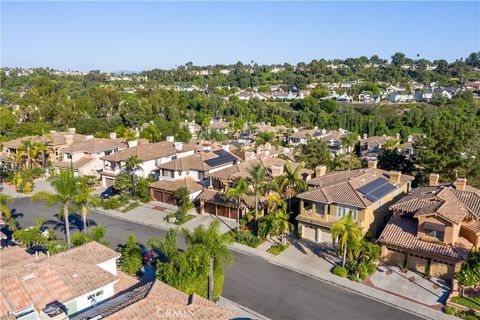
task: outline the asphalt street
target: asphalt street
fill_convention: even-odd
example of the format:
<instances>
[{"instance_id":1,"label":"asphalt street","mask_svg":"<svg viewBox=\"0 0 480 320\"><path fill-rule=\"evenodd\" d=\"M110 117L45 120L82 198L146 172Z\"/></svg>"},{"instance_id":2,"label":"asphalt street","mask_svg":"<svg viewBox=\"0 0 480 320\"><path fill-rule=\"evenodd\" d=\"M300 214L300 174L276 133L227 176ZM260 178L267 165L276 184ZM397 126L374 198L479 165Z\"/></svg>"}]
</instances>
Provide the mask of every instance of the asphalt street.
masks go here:
<instances>
[{"instance_id":1,"label":"asphalt street","mask_svg":"<svg viewBox=\"0 0 480 320\"><path fill-rule=\"evenodd\" d=\"M233 251L234 259L232 266L227 267L223 295L227 298L272 319L295 319L308 320L312 319L339 320L347 319L394 320L421 319L411 314L347 290L285 268L270 263L256 256L251 256ZM93 212L89 216L89 226L101 225L106 227L107 232L106 239L114 249L119 244L124 243L130 234L134 234L139 244L145 244L150 237L164 237L167 231L118 219ZM29 198L16 199L10 207L15 209L14 216L23 228L34 224L37 218L47 219L47 224L56 227L58 236L63 237L63 223L54 216L58 211L57 207L45 209L41 202L31 202ZM72 222L72 228L77 228L81 226L81 221L74 216Z\"/></svg>"}]
</instances>

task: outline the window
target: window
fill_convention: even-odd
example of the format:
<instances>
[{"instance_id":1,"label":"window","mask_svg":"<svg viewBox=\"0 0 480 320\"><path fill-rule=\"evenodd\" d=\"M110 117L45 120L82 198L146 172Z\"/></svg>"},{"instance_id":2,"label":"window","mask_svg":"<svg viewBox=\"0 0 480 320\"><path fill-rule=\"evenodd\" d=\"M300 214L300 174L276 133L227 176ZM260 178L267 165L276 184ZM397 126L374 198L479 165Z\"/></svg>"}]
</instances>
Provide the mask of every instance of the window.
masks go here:
<instances>
[{"instance_id":1,"label":"window","mask_svg":"<svg viewBox=\"0 0 480 320\"><path fill-rule=\"evenodd\" d=\"M162 176L167 177L174 178L174 171L168 170L164 170L166 169L162 170Z\"/></svg>"},{"instance_id":2,"label":"window","mask_svg":"<svg viewBox=\"0 0 480 320\"><path fill-rule=\"evenodd\" d=\"M354 208L352 208L339 206L337 208L337 217L341 218L346 216L351 212L353 217L356 222L357 218L357 210Z\"/></svg>"},{"instance_id":3,"label":"window","mask_svg":"<svg viewBox=\"0 0 480 320\"><path fill-rule=\"evenodd\" d=\"M444 231L435 230L429 229L425 229L425 234L429 237L438 239L440 241L444 241Z\"/></svg>"},{"instance_id":4,"label":"window","mask_svg":"<svg viewBox=\"0 0 480 320\"><path fill-rule=\"evenodd\" d=\"M198 179L201 180L205 179L205 172L203 171L199 171L198 174Z\"/></svg>"},{"instance_id":5,"label":"window","mask_svg":"<svg viewBox=\"0 0 480 320\"><path fill-rule=\"evenodd\" d=\"M320 215L323 215L325 213L324 210L324 205L320 203L316 203L316 213Z\"/></svg>"}]
</instances>

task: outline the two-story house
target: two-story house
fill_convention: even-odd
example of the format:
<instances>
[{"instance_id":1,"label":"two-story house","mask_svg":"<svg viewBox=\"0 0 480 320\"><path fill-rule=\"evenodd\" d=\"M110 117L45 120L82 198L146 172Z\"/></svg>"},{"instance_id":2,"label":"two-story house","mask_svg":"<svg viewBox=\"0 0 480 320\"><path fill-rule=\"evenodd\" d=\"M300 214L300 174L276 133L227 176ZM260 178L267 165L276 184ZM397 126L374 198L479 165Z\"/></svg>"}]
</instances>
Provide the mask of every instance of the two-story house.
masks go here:
<instances>
[{"instance_id":1,"label":"two-story house","mask_svg":"<svg viewBox=\"0 0 480 320\"><path fill-rule=\"evenodd\" d=\"M368 137L367 133L362 136L359 140L360 152L361 157L368 160L376 160L381 152L383 147L390 141L396 140L399 142L400 137L391 137L386 135L380 136L374 136Z\"/></svg>"},{"instance_id":2,"label":"two-story house","mask_svg":"<svg viewBox=\"0 0 480 320\"><path fill-rule=\"evenodd\" d=\"M150 185L150 189L152 198L158 201L174 205L176 205L177 201L174 196L176 190L182 187L186 187L189 192L190 199L193 200L198 196L206 185L208 174L217 171L233 166L240 161L238 157L224 149L210 151L208 150L200 151L192 155L175 159L158 165L155 171L159 181L154 182Z\"/></svg>"},{"instance_id":3,"label":"two-story house","mask_svg":"<svg viewBox=\"0 0 480 320\"><path fill-rule=\"evenodd\" d=\"M268 180L283 174L285 164L287 161L277 158L269 156L259 156L258 158L252 159L218 171L213 172L208 174L209 182L209 188L203 191L199 196L200 202L200 213L207 213L233 219L237 219L237 211L238 205L234 200L225 198L225 194L228 189L237 179L242 178L247 180L251 177L249 172L252 167L259 164L268 170ZM253 209L255 204L255 200L253 196L249 195L245 195L242 200L240 211L242 217L247 209ZM300 174L304 180L309 180L314 170L305 169L301 169ZM298 163L290 162L289 163L293 171L297 168Z\"/></svg>"},{"instance_id":4,"label":"two-story house","mask_svg":"<svg viewBox=\"0 0 480 320\"><path fill-rule=\"evenodd\" d=\"M306 182L311 189L296 196L300 201L300 211L297 217L298 225L302 238L317 242L332 243L331 228L335 221L351 213L355 221L365 233L369 232L374 237L379 234L387 220L388 207L390 203L409 191L413 177L401 173L397 171L384 171L374 167L354 170L340 171L326 173L326 167L322 166L316 169L316 177Z\"/></svg>"},{"instance_id":5,"label":"two-story house","mask_svg":"<svg viewBox=\"0 0 480 320\"><path fill-rule=\"evenodd\" d=\"M416 188L409 194L389 207L393 215L379 238L378 242L382 247L382 259L385 263L408 268L423 273L438 277L451 278L454 272L458 272L464 260L466 260L471 249L480 247L480 190L469 186L465 178L459 178L453 183L439 184L439 174L432 174L429 178L429 186Z\"/></svg>"},{"instance_id":6,"label":"two-story house","mask_svg":"<svg viewBox=\"0 0 480 320\"><path fill-rule=\"evenodd\" d=\"M76 175L84 175L99 176L99 173L104 169L104 162L100 159L102 158L126 148L127 144L124 139L116 139L116 135L112 134L110 139L96 138L88 138L84 141L76 142L62 150L63 154L63 161L61 161L54 163L54 167L58 169L73 169Z\"/></svg>"},{"instance_id":7,"label":"two-story house","mask_svg":"<svg viewBox=\"0 0 480 320\"><path fill-rule=\"evenodd\" d=\"M184 144L180 142L166 141L156 143L151 143L139 144L105 156L100 158L104 162L103 171L100 173L102 177L102 182L105 187L113 186L115 178L125 166L126 161L132 157L137 157L141 162L140 166L142 170L136 170L135 175L142 177L147 177L151 175L155 175L155 171L158 165L171 161L175 159L189 156L195 154L195 148L192 146Z\"/></svg>"}]
</instances>

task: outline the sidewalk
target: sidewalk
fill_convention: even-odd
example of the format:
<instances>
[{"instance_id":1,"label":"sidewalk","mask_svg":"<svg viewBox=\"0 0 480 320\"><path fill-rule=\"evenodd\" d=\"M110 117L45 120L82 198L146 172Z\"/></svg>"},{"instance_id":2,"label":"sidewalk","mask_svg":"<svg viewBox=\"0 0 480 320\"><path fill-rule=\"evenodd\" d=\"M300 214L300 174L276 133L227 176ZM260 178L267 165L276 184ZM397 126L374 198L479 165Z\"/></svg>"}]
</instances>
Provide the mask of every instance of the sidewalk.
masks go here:
<instances>
[{"instance_id":1,"label":"sidewalk","mask_svg":"<svg viewBox=\"0 0 480 320\"><path fill-rule=\"evenodd\" d=\"M218 300L217 304L226 308L233 311L235 315L236 316L232 319L245 320L249 320L247 319L256 320L270 320L270 319L262 315L261 315L254 311L236 303L223 297L220 297L219 302Z\"/></svg>"},{"instance_id":2,"label":"sidewalk","mask_svg":"<svg viewBox=\"0 0 480 320\"><path fill-rule=\"evenodd\" d=\"M392 306L415 315L426 319L437 320L457 319L456 317L444 314L444 313L414 302L410 301L389 293L367 286L361 283L354 282L344 278L336 276L329 272L313 266L308 266L303 264L281 256L275 256L263 251L243 245L238 243L234 243L231 248L236 251L260 257L271 263L318 279L357 293Z\"/></svg>"}]
</instances>

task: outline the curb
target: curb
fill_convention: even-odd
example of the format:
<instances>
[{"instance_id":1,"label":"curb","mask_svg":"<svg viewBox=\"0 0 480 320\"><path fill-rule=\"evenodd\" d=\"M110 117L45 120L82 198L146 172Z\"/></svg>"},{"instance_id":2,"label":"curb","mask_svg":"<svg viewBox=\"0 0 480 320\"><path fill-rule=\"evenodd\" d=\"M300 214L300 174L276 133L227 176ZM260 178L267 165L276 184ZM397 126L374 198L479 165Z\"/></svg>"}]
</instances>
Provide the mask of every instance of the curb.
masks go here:
<instances>
[{"instance_id":1,"label":"curb","mask_svg":"<svg viewBox=\"0 0 480 320\"><path fill-rule=\"evenodd\" d=\"M233 307L242 311L248 314L248 316L253 316L253 318L248 318L251 320L271 320L271 319L262 315L257 312L250 309L244 306L223 297L220 297L221 301L218 302L218 304L230 309L229 306L233 306ZM234 318L236 319L247 319L243 317L245 316L241 316L239 317Z\"/></svg>"},{"instance_id":2,"label":"curb","mask_svg":"<svg viewBox=\"0 0 480 320\"><path fill-rule=\"evenodd\" d=\"M354 282L347 279L337 277L337 276L328 274L323 277L321 275L306 271L297 266L293 266L280 261L272 260L276 257L265 252L255 252L258 250L238 243L234 243L231 247L232 250L242 253L257 256L273 264L290 270L319 280L335 286L340 287L373 300L380 302L411 314L425 319L438 320L452 320L457 318L425 306L420 304L415 303L387 292L381 291L375 288L367 287L363 288L363 284ZM400 305L394 302L396 300L400 300L405 306Z\"/></svg>"}]
</instances>

